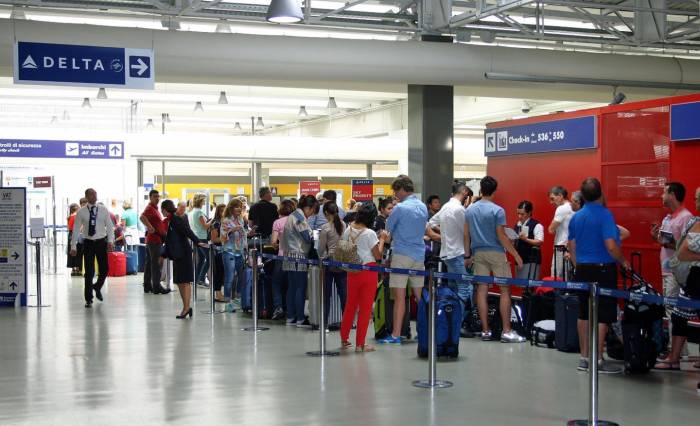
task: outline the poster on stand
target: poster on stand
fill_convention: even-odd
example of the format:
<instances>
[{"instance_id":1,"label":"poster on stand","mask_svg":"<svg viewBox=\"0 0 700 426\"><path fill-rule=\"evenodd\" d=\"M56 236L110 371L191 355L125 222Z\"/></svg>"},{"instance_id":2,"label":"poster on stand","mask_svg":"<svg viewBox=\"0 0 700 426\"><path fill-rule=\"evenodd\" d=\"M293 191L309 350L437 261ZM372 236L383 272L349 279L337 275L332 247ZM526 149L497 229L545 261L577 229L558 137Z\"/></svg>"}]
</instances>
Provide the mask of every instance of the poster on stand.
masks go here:
<instances>
[{"instance_id":1,"label":"poster on stand","mask_svg":"<svg viewBox=\"0 0 700 426\"><path fill-rule=\"evenodd\" d=\"M0 188L0 307L14 306L18 303L22 306L26 306L27 270L26 208L26 188Z\"/></svg>"}]
</instances>

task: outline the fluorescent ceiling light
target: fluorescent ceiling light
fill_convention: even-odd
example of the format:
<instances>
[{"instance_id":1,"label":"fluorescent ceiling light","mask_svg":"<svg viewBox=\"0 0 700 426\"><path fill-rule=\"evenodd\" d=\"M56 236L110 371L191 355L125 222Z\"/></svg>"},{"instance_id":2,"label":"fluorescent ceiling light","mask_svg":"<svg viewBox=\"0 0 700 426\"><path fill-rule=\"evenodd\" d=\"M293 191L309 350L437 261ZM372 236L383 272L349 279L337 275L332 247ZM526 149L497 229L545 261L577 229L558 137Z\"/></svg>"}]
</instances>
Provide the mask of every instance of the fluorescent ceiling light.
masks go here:
<instances>
[{"instance_id":1,"label":"fluorescent ceiling light","mask_svg":"<svg viewBox=\"0 0 700 426\"><path fill-rule=\"evenodd\" d=\"M201 101L197 101L195 105L194 110L196 112L198 111L203 112L203 108L202 103Z\"/></svg>"},{"instance_id":2,"label":"fluorescent ceiling light","mask_svg":"<svg viewBox=\"0 0 700 426\"><path fill-rule=\"evenodd\" d=\"M241 132L242 130L242 126L241 128L240 122L236 122L234 127L234 131Z\"/></svg>"},{"instance_id":3,"label":"fluorescent ceiling light","mask_svg":"<svg viewBox=\"0 0 700 426\"><path fill-rule=\"evenodd\" d=\"M272 0L268 8L266 16L267 21L275 23L296 23L303 20L303 15L300 4L297 0Z\"/></svg>"},{"instance_id":4,"label":"fluorescent ceiling light","mask_svg":"<svg viewBox=\"0 0 700 426\"><path fill-rule=\"evenodd\" d=\"M108 99L105 88L99 88L97 96L97 99L104 100Z\"/></svg>"},{"instance_id":5,"label":"fluorescent ceiling light","mask_svg":"<svg viewBox=\"0 0 700 426\"><path fill-rule=\"evenodd\" d=\"M90 101L88 97L85 97L83 100L82 104L82 108L90 108L92 107Z\"/></svg>"},{"instance_id":6,"label":"fluorescent ceiling light","mask_svg":"<svg viewBox=\"0 0 700 426\"><path fill-rule=\"evenodd\" d=\"M300 108L298 114L301 117L307 117L308 115L307 111L306 110L305 106L300 106Z\"/></svg>"},{"instance_id":7,"label":"fluorescent ceiling light","mask_svg":"<svg viewBox=\"0 0 700 426\"><path fill-rule=\"evenodd\" d=\"M330 109L337 109L338 107L336 101L334 97L329 97L327 108Z\"/></svg>"},{"instance_id":8,"label":"fluorescent ceiling light","mask_svg":"<svg viewBox=\"0 0 700 426\"><path fill-rule=\"evenodd\" d=\"M218 104L224 105L222 104L228 104L228 100L225 91L221 91L220 94L219 101L218 99Z\"/></svg>"},{"instance_id":9,"label":"fluorescent ceiling light","mask_svg":"<svg viewBox=\"0 0 700 426\"><path fill-rule=\"evenodd\" d=\"M264 128L265 127L261 116L257 118L256 127L260 128Z\"/></svg>"}]
</instances>

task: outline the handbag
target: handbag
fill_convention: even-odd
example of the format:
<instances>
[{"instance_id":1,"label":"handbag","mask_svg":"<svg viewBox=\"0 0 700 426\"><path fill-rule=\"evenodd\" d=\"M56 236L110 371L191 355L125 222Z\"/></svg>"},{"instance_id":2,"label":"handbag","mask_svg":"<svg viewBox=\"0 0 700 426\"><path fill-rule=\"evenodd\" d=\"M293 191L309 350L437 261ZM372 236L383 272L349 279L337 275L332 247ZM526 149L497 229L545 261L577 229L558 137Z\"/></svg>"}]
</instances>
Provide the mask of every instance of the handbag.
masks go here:
<instances>
[{"instance_id":1,"label":"handbag","mask_svg":"<svg viewBox=\"0 0 700 426\"><path fill-rule=\"evenodd\" d=\"M668 266L677 282L681 288L685 288L688 276L689 276L690 270L694 262L690 261L683 261L679 259L679 254L678 252L684 241L685 241L690 230L699 219L695 217L690 220L676 245L676 252L668 261Z\"/></svg>"},{"instance_id":2,"label":"handbag","mask_svg":"<svg viewBox=\"0 0 700 426\"><path fill-rule=\"evenodd\" d=\"M352 237L353 231L350 227L346 239L344 235L338 242L331 256L332 260L339 263L358 264L362 263L358 253L356 241L362 233L362 232L356 237ZM357 272L356 270L348 268L340 268L348 272Z\"/></svg>"}]
</instances>

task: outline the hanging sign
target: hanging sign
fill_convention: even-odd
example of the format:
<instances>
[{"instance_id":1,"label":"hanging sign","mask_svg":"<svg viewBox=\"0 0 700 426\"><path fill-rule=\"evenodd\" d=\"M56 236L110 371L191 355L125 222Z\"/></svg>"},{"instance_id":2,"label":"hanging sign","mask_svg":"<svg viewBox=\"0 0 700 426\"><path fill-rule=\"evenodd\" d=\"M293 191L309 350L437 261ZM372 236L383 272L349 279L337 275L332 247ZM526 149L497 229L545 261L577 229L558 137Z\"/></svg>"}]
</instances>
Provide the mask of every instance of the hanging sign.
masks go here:
<instances>
[{"instance_id":1,"label":"hanging sign","mask_svg":"<svg viewBox=\"0 0 700 426\"><path fill-rule=\"evenodd\" d=\"M21 305L26 305L27 269L26 212L26 188L0 188L0 306L14 306L19 296Z\"/></svg>"},{"instance_id":2,"label":"hanging sign","mask_svg":"<svg viewBox=\"0 0 700 426\"><path fill-rule=\"evenodd\" d=\"M700 102L671 105L671 141L700 140Z\"/></svg>"},{"instance_id":3,"label":"hanging sign","mask_svg":"<svg viewBox=\"0 0 700 426\"><path fill-rule=\"evenodd\" d=\"M124 159L124 149L123 142L78 141L36 140L0 139L0 158L7 157L52 158L81 159Z\"/></svg>"},{"instance_id":4,"label":"hanging sign","mask_svg":"<svg viewBox=\"0 0 700 426\"><path fill-rule=\"evenodd\" d=\"M311 195L316 196L321 190L321 181L299 181L299 190L300 196L307 195Z\"/></svg>"},{"instance_id":5,"label":"hanging sign","mask_svg":"<svg viewBox=\"0 0 700 426\"><path fill-rule=\"evenodd\" d=\"M358 201L371 201L373 198L373 179L353 179L351 187L352 193L352 198Z\"/></svg>"}]
</instances>

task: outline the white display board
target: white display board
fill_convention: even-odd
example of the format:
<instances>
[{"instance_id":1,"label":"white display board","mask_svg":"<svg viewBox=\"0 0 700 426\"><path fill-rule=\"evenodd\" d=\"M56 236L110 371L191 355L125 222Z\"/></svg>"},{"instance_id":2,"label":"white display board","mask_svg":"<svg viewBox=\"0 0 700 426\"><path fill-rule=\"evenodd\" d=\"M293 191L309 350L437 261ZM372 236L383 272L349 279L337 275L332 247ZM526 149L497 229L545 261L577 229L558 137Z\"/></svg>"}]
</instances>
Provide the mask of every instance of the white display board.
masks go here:
<instances>
[{"instance_id":1,"label":"white display board","mask_svg":"<svg viewBox=\"0 0 700 426\"><path fill-rule=\"evenodd\" d=\"M26 188L0 188L0 306L15 306L18 296L20 305L26 305L27 269L26 211Z\"/></svg>"}]
</instances>

